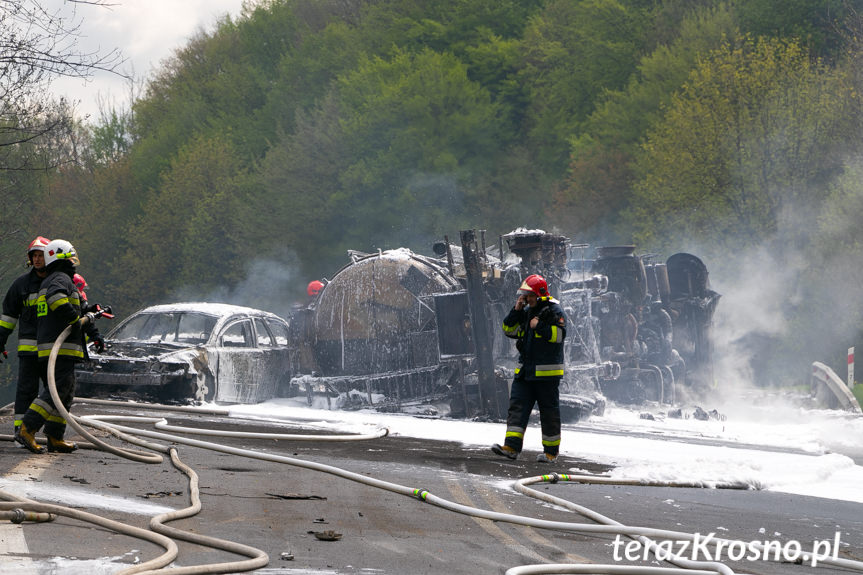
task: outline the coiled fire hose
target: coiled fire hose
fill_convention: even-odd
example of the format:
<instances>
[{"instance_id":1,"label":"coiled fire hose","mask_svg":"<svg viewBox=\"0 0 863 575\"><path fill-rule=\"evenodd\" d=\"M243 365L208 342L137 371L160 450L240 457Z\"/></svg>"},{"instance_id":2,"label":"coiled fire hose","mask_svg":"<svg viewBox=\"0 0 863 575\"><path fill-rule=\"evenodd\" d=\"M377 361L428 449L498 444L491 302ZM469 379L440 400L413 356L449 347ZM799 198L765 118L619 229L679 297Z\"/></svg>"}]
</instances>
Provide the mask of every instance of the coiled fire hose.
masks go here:
<instances>
[{"instance_id":1,"label":"coiled fire hose","mask_svg":"<svg viewBox=\"0 0 863 575\"><path fill-rule=\"evenodd\" d=\"M197 493L197 475L178 460L176 450L134 438L130 434L170 441L263 460L283 463L327 473L417 499L465 515L526 526L591 534L618 534L636 538L651 546L655 545L647 536L664 539L693 540L694 534L660 529L626 526L574 503L532 490L526 486L536 483L580 482L585 483L607 482L620 483L606 478L553 474L523 479L516 483L515 489L525 494L566 508L600 523L595 525L544 520L484 510L458 504L438 497L426 491L380 480L331 466L287 457L231 447L162 433L109 424L108 420L139 421L161 423L163 418L88 416L80 419L89 425L105 430L124 440L156 450L169 452L173 463L190 477L191 507L158 516L151 520L150 526L153 531L164 530L176 538L203 545L214 546L251 557L250 561L172 568L170 572L179 575L247 571L268 565L268 559L265 552L239 544L177 530L164 526L162 522L193 515L201 509ZM626 575L734 575L734 571L723 563L691 561L678 556L671 559L681 568L670 568L642 566L554 564L521 566L506 571L508 575L559 573ZM14 505L23 510L68 516L91 522L157 543L166 549L166 553L154 560L120 571L117 575L130 575L134 573L156 574L176 556L176 544L165 536L58 506L19 500L11 503L0 503L0 511ZM67 328L56 342L49 359L49 388L57 409L78 432L98 445L104 445L83 429L62 405L57 394L53 374L57 350L72 328ZM819 563L863 572L863 562L825 558ZM138 451L112 450L120 456L138 455ZM174 428L164 423L162 429L190 431L184 428ZM256 437L274 437L280 434L252 434ZM156 462L154 457L136 459L148 463ZM303 435L289 437L306 438L311 436Z\"/></svg>"}]
</instances>

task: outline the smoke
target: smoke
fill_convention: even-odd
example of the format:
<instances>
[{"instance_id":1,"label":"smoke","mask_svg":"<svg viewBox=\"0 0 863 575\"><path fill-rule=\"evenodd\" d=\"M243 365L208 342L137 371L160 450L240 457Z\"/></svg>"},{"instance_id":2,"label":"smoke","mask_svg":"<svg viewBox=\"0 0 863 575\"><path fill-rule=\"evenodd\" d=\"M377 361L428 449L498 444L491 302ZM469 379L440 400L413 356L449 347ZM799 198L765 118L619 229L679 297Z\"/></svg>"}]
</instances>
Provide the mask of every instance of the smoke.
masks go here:
<instances>
[{"instance_id":1,"label":"smoke","mask_svg":"<svg viewBox=\"0 0 863 575\"><path fill-rule=\"evenodd\" d=\"M715 315L713 336L715 360L714 369L716 385L721 388L750 386L755 383L769 383L757 381L765 372L763 368L771 342L779 341L789 334L788 306L801 298L797 278L801 275L803 262L798 256L785 262L780 261L773 250L764 245L741 252L711 273L712 288L722 295Z\"/></svg>"},{"instance_id":2,"label":"smoke","mask_svg":"<svg viewBox=\"0 0 863 575\"><path fill-rule=\"evenodd\" d=\"M317 278L303 278L295 261L283 262L267 259L258 259L250 264L245 278L234 286L226 286L204 291L195 286L183 286L172 294L173 301L196 301L233 304L260 309L274 313L284 318L289 318L293 309L306 303L302 298L305 293L305 287L309 281Z\"/></svg>"},{"instance_id":3,"label":"smoke","mask_svg":"<svg viewBox=\"0 0 863 575\"><path fill-rule=\"evenodd\" d=\"M445 174L412 173L405 186L413 201L409 210L402 212L408 214L416 210L423 215L415 221L425 222L422 228L415 225L401 225L395 232L395 237L401 244L397 246L389 246L389 249L400 247L408 247L422 253L429 253L433 242L443 238L448 229L459 230L459 225L454 226L454 214L465 214L466 208L464 192L455 175Z\"/></svg>"},{"instance_id":4,"label":"smoke","mask_svg":"<svg viewBox=\"0 0 863 575\"><path fill-rule=\"evenodd\" d=\"M714 319L715 382L718 397L742 396L753 388L785 388L794 387L803 394L807 394L812 362L824 362L845 379L847 350L858 343L863 323L863 254L860 248L863 233L859 228L858 215L863 207L860 166L851 163L836 180L810 195L820 199L813 205L787 205L778 218L779 225L776 234L760 245L732 253L717 254L715 249L707 262L713 289L722 294Z\"/></svg>"}]
</instances>

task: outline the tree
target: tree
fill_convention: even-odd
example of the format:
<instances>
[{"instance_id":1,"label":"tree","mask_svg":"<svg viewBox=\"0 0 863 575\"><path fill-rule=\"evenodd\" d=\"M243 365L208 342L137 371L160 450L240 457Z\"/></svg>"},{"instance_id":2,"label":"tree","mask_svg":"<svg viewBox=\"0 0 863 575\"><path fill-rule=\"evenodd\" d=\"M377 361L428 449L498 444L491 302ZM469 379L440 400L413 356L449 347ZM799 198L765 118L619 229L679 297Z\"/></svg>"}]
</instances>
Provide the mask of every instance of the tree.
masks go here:
<instances>
[{"instance_id":1,"label":"tree","mask_svg":"<svg viewBox=\"0 0 863 575\"><path fill-rule=\"evenodd\" d=\"M859 2L844 0L780 0L749 0L736 3L735 9L742 31L755 37L762 36L797 38L806 43L810 53L829 61L838 55L841 37L835 33L835 26L855 11L853 5L859 6Z\"/></svg>"},{"instance_id":2,"label":"tree","mask_svg":"<svg viewBox=\"0 0 863 575\"><path fill-rule=\"evenodd\" d=\"M75 140L76 128L68 102L51 99L49 87L52 81L60 76L87 78L96 70L114 71L121 62L120 53L116 50L100 53L81 52L76 44L80 23L75 9L81 5L104 5L102 0L69 0L68 5L72 6L72 16L60 9L52 12L37 0L3 0L0 4L0 207L0 271L1 279L10 257L32 232L27 222L31 212L27 207L36 199L26 192L34 181L41 181L44 175L27 175L28 172L44 171L71 159L67 146Z\"/></svg>"},{"instance_id":3,"label":"tree","mask_svg":"<svg viewBox=\"0 0 863 575\"><path fill-rule=\"evenodd\" d=\"M53 113L64 109L62 103L51 100L48 89L52 80L60 76L87 78L95 71L100 70L113 72L121 62L119 51L115 49L104 54L80 52L76 42L81 26L74 9L71 18L60 10L50 11L36 0L4 0L0 5L0 150L30 141L53 131L68 129L68 115ZM0 170L25 169L29 166L27 159L13 156L5 149L0 158ZM71 5L103 5L102 0L69 0Z\"/></svg>"},{"instance_id":4,"label":"tree","mask_svg":"<svg viewBox=\"0 0 863 575\"><path fill-rule=\"evenodd\" d=\"M248 224L242 207L249 203L239 192L234 179L240 172L238 168L239 159L230 144L220 139L199 137L184 147L172 162L170 170L166 171L158 188L149 194L137 222L129 229L125 244L128 248L115 260L113 273L122 278L119 289L124 301L137 305L162 300L183 284L195 284L203 290L231 281L245 266L235 255L243 252L244 245L251 250L241 229ZM212 216L206 212L214 208Z\"/></svg>"},{"instance_id":5,"label":"tree","mask_svg":"<svg viewBox=\"0 0 863 575\"><path fill-rule=\"evenodd\" d=\"M640 145L649 129L662 119L662 110L671 100L673 94L680 89L699 58L720 46L724 38L735 36L734 17L725 5L715 8L709 6L689 10L674 17L674 32L639 62L637 70L624 89L609 91L584 123L583 132L571 139L569 170L563 183L555 192L549 218L564 229L571 229L606 242L630 241L627 231L615 225L621 212L628 206L634 181L633 163ZM670 26L660 24L670 16L658 14L654 25L663 29Z\"/></svg>"},{"instance_id":6,"label":"tree","mask_svg":"<svg viewBox=\"0 0 863 575\"><path fill-rule=\"evenodd\" d=\"M426 50L415 55L400 51L391 59L367 58L353 71L338 78L335 88L311 114L298 117L296 131L271 150L263 169L269 213L277 214L274 224L283 228L286 220L292 225L278 235L290 239L289 245L301 250L304 263L336 265L347 248L362 249L427 246L445 231L475 220L482 198L476 197L477 183L490 175L507 142L499 128L498 109L487 91L467 77L467 69L455 56ZM326 233L326 245L315 239Z\"/></svg>"},{"instance_id":7,"label":"tree","mask_svg":"<svg viewBox=\"0 0 863 575\"><path fill-rule=\"evenodd\" d=\"M742 37L713 52L690 76L681 94L675 95L663 120L651 131L636 164L637 180L632 208L626 213L626 223L634 229L637 242L659 248L663 244L683 245L689 237L723 245L759 243L781 230L789 235L801 230L792 219L813 209L823 196L824 185L840 168L842 142L838 137L851 91L845 90L841 73L810 57L797 41ZM792 242L799 237L785 237Z\"/></svg>"},{"instance_id":8,"label":"tree","mask_svg":"<svg viewBox=\"0 0 863 575\"><path fill-rule=\"evenodd\" d=\"M645 13L619 0L586 0L575 2L568 0L553 0L533 19L525 32L523 43L523 65L518 78L530 87L530 101L528 111L528 131L539 162L556 176L565 172L570 138L581 132L582 124L592 112L604 91L622 89L635 69L644 49Z\"/></svg>"}]
</instances>

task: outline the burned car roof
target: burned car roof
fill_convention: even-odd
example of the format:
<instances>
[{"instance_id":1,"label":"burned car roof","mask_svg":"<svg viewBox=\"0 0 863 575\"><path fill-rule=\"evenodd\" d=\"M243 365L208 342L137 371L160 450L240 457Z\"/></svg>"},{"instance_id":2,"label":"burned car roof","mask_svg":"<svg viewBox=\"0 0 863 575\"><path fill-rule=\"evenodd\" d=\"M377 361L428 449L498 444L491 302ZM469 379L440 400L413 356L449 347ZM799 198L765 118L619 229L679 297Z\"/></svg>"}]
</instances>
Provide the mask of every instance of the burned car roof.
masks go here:
<instances>
[{"instance_id":1,"label":"burned car roof","mask_svg":"<svg viewBox=\"0 0 863 575\"><path fill-rule=\"evenodd\" d=\"M279 318L276 314L259 309L232 304L203 302L180 302L182 303L162 304L150 306L137 311L134 313L160 313L183 312L196 312L216 316L227 316L233 314L243 314L269 316Z\"/></svg>"}]
</instances>

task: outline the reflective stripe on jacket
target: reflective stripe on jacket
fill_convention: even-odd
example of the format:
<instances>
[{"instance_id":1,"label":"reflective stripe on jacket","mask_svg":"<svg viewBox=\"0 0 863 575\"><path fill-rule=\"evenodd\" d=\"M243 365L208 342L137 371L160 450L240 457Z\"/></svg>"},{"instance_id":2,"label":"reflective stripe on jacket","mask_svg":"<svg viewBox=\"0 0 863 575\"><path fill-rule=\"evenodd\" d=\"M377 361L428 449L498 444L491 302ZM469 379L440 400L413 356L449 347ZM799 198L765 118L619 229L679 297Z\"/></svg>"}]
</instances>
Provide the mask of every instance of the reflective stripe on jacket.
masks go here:
<instances>
[{"instance_id":1,"label":"reflective stripe on jacket","mask_svg":"<svg viewBox=\"0 0 863 575\"><path fill-rule=\"evenodd\" d=\"M81 307L79 293L68 272L58 270L48 275L42 283L37 302L37 331L38 355L40 360L47 360L55 342L66 328L71 325L71 331L57 353L61 356L83 361L85 356L83 332L79 322L81 315Z\"/></svg>"},{"instance_id":2,"label":"reflective stripe on jacket","mask_svg":"<svg viewBox=\"0 0 863 575\"><path fill-rule=\"evenodd\" d=\"M516 369L516 375L527 380L542 380L562 377L564 373L564 352L563 345L566 335L566 320L564 312L557 301L552 298L540 298L536 306L520 310L512 309L503 321L503 331L506 336L520 340L517 346L520 352L519 365ZM535 316L540 320L535 329L530 328L530 322Z\"/></svg>"},{"instance_id":3,"label":"reflective stripe on jacket","mask_svg":"<svg viewBox=\"0 0 863 575\"><path fill-rule=\"evenodd\" d=\"M36 304L40 287L43 280L37 275L35 267L28 272L16 278L8 290L2 304L2 313L0 313L0 339L6 341L13 331L18 328L18 356L37 355L37 327Z\"/></svg>"}]
</instances>

